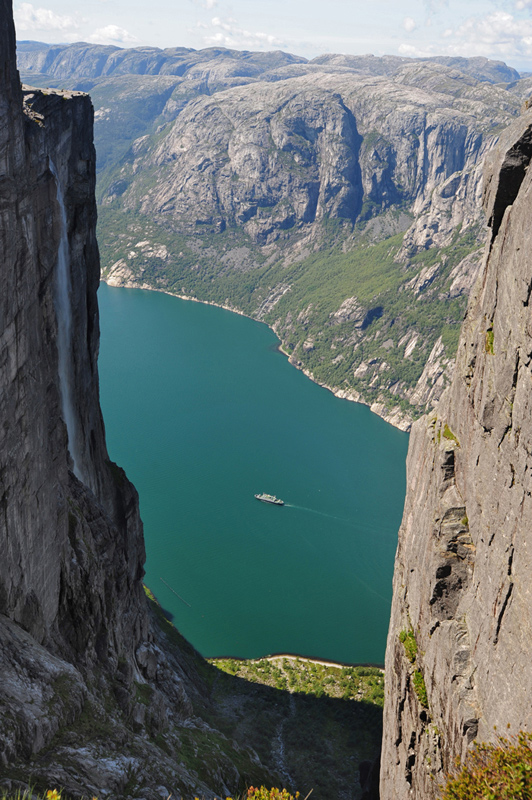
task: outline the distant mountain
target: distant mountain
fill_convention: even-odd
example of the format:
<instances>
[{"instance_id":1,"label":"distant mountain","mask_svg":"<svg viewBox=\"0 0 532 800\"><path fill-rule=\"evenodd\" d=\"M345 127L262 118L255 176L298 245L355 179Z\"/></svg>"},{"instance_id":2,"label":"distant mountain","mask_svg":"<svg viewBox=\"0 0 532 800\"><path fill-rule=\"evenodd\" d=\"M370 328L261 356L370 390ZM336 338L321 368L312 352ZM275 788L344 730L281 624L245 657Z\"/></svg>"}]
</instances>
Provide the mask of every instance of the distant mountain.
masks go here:
<instances>
[{"instance_id":1,"label":"distant mountain","mask_svg":"<svg viewBox=\"0 0 532 800\"><path fill-rule=\"evenodd\" d=\"M292 362L343 396L369 403L376 412L403 428L437 400L450 378L466 298L480 266L483 221L480 203L482 160L508 122L518 115L532 83L501 62L458 58L409 59L394 57L326 55L310 61L282 52L258 53L212 48L204 50L139 48L129 50L85 44L53 46L19 42L18 62L25 81L90 91L95 106L96 144L99 158L100 238L105 278L116 285L151 287L232 307L267 322L277 331Z\"/></svg>"}]
</instances>

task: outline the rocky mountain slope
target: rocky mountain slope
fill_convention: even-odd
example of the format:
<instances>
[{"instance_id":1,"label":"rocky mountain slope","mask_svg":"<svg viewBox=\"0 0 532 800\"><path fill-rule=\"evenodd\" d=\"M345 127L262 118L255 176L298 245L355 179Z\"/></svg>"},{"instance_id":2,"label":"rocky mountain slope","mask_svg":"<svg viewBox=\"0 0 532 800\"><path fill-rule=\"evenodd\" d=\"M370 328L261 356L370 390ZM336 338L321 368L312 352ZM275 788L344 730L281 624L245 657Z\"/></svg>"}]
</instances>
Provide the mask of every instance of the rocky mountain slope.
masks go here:
<instances>
[{"instance_id":1,"label":"rocky mountain slope","mask_svg":"<svg viewBox=\"0 0 532 800\"><path fill-rule=\"evenodd\" d=\"M393 605L386 659L386 694L381 785L382 800L438 797L444 774L453 768L456 756L463 757L474 740L497 742L497 736L531 729L532 719L529 702L531 687L530 653L531 629L529 532L532 520L529 479L531 465L530 426L532 330L530 324L531 265L529 250L532 138L532 113L528 110L502 137L487 161L483 202L490 229L482 273L471 298L461 336L453 381L433 413L413 426L408 461L408 489L396 560Z\"/></svg>"},{"instance_id":2,"label":"rocky mountain slope","mask_svg":"<svg viewBox=\"0 0 532 800\"><path fill-rule=\"evenodd\" d=\"M325 56L310 62L282 53L251 53L214 49L204 51L106 48L79 44L63 48L21 43L18 57L26 80L89 89L96 105L96 143L103 165L99 176L100 230L104 274L109 283L158 289L232 307L272 325L293 363L343 396L369 403L376 412L403 428L439 398L450 376L467 295L479 268L484 219L480 210L480 163L504 126L516 116L531 87L506 65L482 59L425 59Z\"/></svg>"},{"instance_id":3,"label":"rocky mountain slope","mask_svg":"<svg viewBox=\"0 0 532 800\"><path fill-rule=\"evenodd\" d=\"M365 761L367 775L379 749L380 710L365 703L292 697L290 692L252 686L207 664L164 618L164 612L153 599L147 601L143 584L144 545L136 491L118 466L109 461L99 403L97 363L99 332L96 292L99 280L99 260L96 240L95 165L90 98L77 92L22 90L15 64L15 44L11 0L0 0L0 245L3 288L0 303L0 553L0 784L3 790L58 788L70 797L220 797L242 790L251 783L311 782L306 791L323 785L322 797L364 797L360 766ZM332 743L339 741L355 755L345 767L345 752L337 761ZM308 731L303 753L291 731L305 725Z\"/></svg>"}]
</instances>

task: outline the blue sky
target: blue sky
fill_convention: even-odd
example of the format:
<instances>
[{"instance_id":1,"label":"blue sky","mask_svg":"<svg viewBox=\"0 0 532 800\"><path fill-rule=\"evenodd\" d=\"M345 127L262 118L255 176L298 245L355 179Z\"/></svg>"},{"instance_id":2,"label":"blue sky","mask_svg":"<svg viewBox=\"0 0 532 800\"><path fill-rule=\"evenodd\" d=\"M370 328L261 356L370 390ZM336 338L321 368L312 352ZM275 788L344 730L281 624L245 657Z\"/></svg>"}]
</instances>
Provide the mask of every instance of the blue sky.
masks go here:
<instances>
[{"instance_id":1,"label":"blue sky","mask_svg":"<svg viewBox=\"0 0 532 800\"><path fill-rule=\"evenodd\" d=\"M149 0L37 0L31 2L13 1L18 38L52 42L88 41L125 47L148 45L161 47L184 46L198 49L214 45L244 49L262 50L281 49L311 58L326 52L381 55L387 53L409 56L447 54L469 56L479 55L503 60L519 69L532 71L532 0L376 0Z\"/></svg>"}]
</instances>

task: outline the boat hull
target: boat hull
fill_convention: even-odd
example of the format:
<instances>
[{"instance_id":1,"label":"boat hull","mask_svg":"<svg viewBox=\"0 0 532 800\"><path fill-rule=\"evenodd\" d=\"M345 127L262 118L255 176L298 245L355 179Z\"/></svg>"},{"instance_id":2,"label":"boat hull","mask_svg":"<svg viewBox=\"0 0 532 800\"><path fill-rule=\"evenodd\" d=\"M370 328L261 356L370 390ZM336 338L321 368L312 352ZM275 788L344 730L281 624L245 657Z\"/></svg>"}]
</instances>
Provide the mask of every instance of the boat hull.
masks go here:
<instances>
[{"instance_id":1,"label":"boat hull","mask_svg":"<svg viewBox=\"0 0 532 800\"><path fill-rule=\"evenodd\" d=\"M256 494L255 498L260 501L266 503L280 506L284 505L284 501L281 500L273 496L264 495L260 495Z\"/></svg>"}]
</instances>

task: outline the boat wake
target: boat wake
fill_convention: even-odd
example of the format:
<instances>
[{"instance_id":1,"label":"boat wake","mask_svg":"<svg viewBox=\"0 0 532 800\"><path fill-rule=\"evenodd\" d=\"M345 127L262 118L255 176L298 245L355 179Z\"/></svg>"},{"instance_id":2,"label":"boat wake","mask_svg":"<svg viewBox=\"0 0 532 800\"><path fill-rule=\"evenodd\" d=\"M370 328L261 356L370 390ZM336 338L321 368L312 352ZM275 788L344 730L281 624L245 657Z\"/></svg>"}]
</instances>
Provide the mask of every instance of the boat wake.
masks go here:
<instances>
[{"instance_id":1,"label":"boat wake","mask_svg":"<svg viewBox=\"0 0 532 800\"><path fill-rule=\"evenodd\" d=\"M285 503L285 507L303 511L314 514L341 522L345 524L353 524L346 520L338 517L318 510L293 504Z\"/></svg>"}]
</instances>

